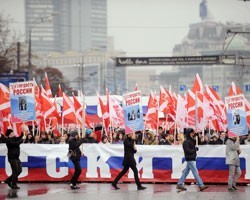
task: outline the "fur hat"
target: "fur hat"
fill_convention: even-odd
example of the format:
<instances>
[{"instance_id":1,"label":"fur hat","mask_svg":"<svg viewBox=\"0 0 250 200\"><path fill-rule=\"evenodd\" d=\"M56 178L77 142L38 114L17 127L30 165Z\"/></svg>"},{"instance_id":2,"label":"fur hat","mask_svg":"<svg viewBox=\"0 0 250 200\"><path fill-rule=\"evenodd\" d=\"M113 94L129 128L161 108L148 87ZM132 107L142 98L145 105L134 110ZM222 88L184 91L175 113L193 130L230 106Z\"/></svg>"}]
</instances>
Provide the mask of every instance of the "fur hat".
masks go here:
<instances>
[{"instance_id":1,"label":"fur hat","mask_svg":"<svg viewBox=\"0 0 250 200\"><path fill-rule=\"evenodd\" d=\"M11 129L7 129L6 134L7 137L9 137L9 135L14 131Z\"/></svg>"},{"instance_id":2,"label":"fur hat","mask_svg":"<svg viewBox=\"0 0 250 200\"><path fill-rule=\"evenodd\" d=\"M211 135L211 139L215 137L216 138L220 137L217 135L219 134L214 133Z\"/></svg>"}]
</instances>

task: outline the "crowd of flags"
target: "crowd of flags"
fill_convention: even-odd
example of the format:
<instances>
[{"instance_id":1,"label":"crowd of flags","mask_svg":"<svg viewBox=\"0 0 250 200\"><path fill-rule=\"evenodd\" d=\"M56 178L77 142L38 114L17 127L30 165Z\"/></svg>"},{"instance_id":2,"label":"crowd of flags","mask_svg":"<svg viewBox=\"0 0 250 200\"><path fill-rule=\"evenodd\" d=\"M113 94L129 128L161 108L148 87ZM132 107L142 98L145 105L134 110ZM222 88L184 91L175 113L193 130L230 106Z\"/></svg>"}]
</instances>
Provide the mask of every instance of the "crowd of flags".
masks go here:
<instances>
[{"instance_id":1,"label":"crowd of flags","mask_svg":"<svg viewBox=\"0 0 250 200\"><path fill-rule=\"evenodd\" d=\"M201 131L207 128L219 131L227 131L227 114L225 104L216 91L207 85L204 86L198 74L197 74L194 81L193 87L184 95L177 94L171 91L171 88L167 89L160 85L159 95L155 92L150 93L147 107L147 111L144 116L144 125L145 129L158 130L158 126L162 126L166 130L182 130L187 127L191 127L198 131ZM32 127L37 127L37 131L52 131L60 134L61 130L69 128L69 124L80 130L83 127L93 128L95 125L85 111L84 96L80 91L76 97L73 93L71 98L64 93L59 84L58 89L58 94L53 98L47 74L45 72L45 89L42 85L39 87L34 79L35 87L36 120L31 122L12 123L11 117L10 92L8 87L0 83L0 131L3 135L9 127L14 129L17 134L20 134L24 125ZM106 95L107 102L105 104L98 93L97 94L102 115L101 121L104 130L108 133L114 128L119 127L123 128L125 125L124 114L124 110L121 103L114 95L110 95L107 88ZM243 94L239 87L233 81L229 90L228 96ZM244 100L248 127L250 127L250 103L244 96ZM58 96L63 99L62 107L58 106L57 101ZM135 90L140 90L136 84Z\"/></svg>"}]
</instances>

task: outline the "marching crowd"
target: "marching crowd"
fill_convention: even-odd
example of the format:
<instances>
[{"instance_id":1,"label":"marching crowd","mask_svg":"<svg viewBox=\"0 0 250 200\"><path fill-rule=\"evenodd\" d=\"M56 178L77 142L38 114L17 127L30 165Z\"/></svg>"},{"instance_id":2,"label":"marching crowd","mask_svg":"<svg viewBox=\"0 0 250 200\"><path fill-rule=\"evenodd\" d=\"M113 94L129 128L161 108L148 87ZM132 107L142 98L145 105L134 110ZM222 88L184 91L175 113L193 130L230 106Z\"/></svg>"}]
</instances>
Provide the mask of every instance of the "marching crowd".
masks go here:
<instances>
[{"instance_id":1,"label":"marching crowd","mask_svg":"<svg viewBox=\"0 0 250 200\"><path fill-rule=\"evenodd\" d=\"M136 135L135 141L137 145L182 145L184 141L184 135L182 132L174 133L174 131L165 131L161 126L158 128L158 132L151 130L145 130L144 133L140 131L135 132L135 137ZM23 138L22 136L23 143L46 144L68 144L69 142L70 135L72 131L66 131L61 135L56 134L52 132L40 132L40 134L35 134L33 135L31 131L27 128L23 130ZM91 143L114 144L123 144L125 137L125 129L117 128L113 130L111 135L103 134L101 130L95 131L92 129L86 129L84 136L79 132L80 137L84 139L84 143ZM218 132L211 130L206 130L203 132L198 133L199 145L218 145L225 144L228 138L227 132ZM250 145L250 134L240 137L240 145ZM0 135L0 143L4 143L5 137L6 136Z\"/></svg>"}]
</instances>

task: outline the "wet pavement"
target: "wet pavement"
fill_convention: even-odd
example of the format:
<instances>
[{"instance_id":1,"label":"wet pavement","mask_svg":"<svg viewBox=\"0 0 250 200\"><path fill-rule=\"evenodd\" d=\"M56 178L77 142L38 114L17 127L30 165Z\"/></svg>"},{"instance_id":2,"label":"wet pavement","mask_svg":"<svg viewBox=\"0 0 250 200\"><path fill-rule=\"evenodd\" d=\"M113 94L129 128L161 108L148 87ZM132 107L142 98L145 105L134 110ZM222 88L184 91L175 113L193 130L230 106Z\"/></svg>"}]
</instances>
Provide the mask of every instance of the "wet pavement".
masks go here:
<instances>
[{"instance_id":1,"label":"wet pavement","mask_svg":"<svg viewBox=\"0 0 250 200\"><path fill-rule=\"evenodd\" d=\"M76 200L80 199L89 200L130 200L135 199L146 200L150 199L159 200L172 199L176 200L183 199L188 200L202 198L202 200L207 199L211 200L218 199L223 200L236 199L238 200L249 199L250 193L250 186L239 186L239 191L235 192L228 192L227 185L209 185L209 188L201 193L196 185L187 185L187 191L179 192L176 189L176 184L142 184L148 188L142 191L137 191L136 185L134 183L130 183L117 184L122 189L118 190L112 189L110 183L80 183L80 190L71 190L68 184L64 183L19 183L20 190L14 190L10 189L6 184L2 183L0 186L0 200L9 199L35 199L44 200L42 199L51 200Z\"/></svg>"}]
</instances>

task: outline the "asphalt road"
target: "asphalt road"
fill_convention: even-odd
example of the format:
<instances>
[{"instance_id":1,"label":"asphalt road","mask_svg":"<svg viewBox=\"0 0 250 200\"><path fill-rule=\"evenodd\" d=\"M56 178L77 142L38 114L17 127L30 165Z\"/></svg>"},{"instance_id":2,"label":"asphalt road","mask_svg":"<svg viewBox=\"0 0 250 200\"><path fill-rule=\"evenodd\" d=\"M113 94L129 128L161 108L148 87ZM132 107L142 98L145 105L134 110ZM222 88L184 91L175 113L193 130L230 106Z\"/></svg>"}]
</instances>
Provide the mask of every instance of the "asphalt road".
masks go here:
<instances>
[{"instance_id":1,"label":"asphalt road","mask_svg":"<svg viewBox=\"0 0 250 200\"><path fill-rule=\"evenodd\" d=\"M77 200L81 199L88 200L133 200L137 199L144 200L152 199L157 200L164 200L168 199L175 200L186 199L184 200L199 199L207 199L216 200L214 199L225 200L236 199L238 200L249 199L250 195L250 186L238 186L239 190L236 192L228 192L227 185L209 185L209 188L207 190L200 192L198 186L194 185L187 185L187 191L179 192L176 189L176 184L142 184L148 188L142 191L137 191L137 186L133 183L129 183L117 184L122 189L118 190L114 190L109 183L80 183L80 189L76 190L71 190L68 184L64 183L19 183L20 190L14 190L10 189L6 184L2 183L0 186L0 200L9 199L35 199L44 200L42 199L51 200Z\"/></svg>"}]
</instances>

